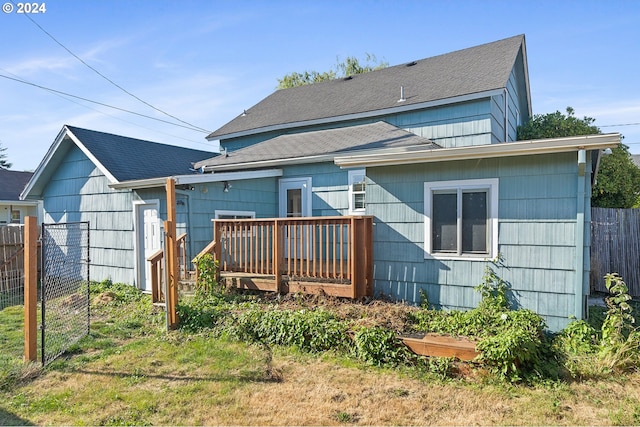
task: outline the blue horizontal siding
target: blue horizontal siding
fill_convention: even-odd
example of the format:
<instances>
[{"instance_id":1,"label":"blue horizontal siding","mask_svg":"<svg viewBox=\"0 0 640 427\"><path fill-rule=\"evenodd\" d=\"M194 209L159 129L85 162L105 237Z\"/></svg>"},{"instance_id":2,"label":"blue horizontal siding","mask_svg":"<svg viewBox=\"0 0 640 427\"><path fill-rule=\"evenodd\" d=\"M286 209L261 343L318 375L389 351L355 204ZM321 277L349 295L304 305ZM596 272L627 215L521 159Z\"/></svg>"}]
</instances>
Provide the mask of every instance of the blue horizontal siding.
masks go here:
<instances>
[{"instance_id":1,"label":"blue horizontal siding","mask_svg":"<svg viewBox=\"0 0 640 427\"><path fill-rule=\"evenodd\" d=\"M63 222L88 221L90 229L90 279L100 281L106 279L127 283L134 283L134 242L132 209L133 193L125 190L113 190L108 187L109 181L78 147L73 146L68 152L43 191L44 222Z\"/></svg>"},{"instance_id":2,"label":"blue horizontal siding","mask_svg":"<svg viewBox=\"0 0 640 427\"><path fill-rule=\"evenodd\" d=\"M374 228L375 290L402 300L419 303L420 288L426 292L431 303L443 308L464 309L476 306L479 298L473 287L481 283L485 267L490 264L484 260L424 260L424 182L447 180L499 178L498 246L505 263L504 267L492 267L511 287L512 299L518 306L535 310L545 316L550 327L566 324L575 307L575 254L577 169L575 163L575 153L521 157L368 168L367 213L374 215L376 224Z\"/></svg>"}]
</instances>

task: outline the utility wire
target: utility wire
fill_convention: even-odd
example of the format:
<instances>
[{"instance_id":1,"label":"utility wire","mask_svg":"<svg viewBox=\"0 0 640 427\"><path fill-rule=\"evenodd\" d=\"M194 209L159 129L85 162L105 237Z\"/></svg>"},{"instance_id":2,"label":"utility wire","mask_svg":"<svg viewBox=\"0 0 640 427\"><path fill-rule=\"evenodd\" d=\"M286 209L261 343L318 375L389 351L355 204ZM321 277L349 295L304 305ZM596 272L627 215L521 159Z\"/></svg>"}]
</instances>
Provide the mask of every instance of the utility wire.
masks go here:
<instances>
[{"instance_id":1,"label":"utility wire","mask_svg":"<svg viewBox=\"0 0 640 427\"><path fill-rule=\"evenodd\" d=\"M41 26L28 14L24 14L28 19L55 42L64 49L71 55L87 67L107 81L130 96L149 107L194 129L206 133L210 133L212 132L187 122L171 114L159 109L135 95L116 83L96 69L87 63L49 33Z\"/></svg>"},{"instance_id":2,"label":"utility wire","mask_svg":"<svg viewBox=\"0 0 640 427\"><path fill-rule=\"evenodd\" d=\"M195 131L209 134L211 132L191 125L182 125L173 122L150 116L125 109L89 99L50 88L17 78L1 74L0 77L28 85L54 93L78 99L106 107L132 114L149 119L161 122Z\"/></svg>"},{"instance_id":3,"label":"utility wire","mask_svg":"<svg viewBox=\"0 0 640 427\"><path fill-rule=\"evenodd\" d=\"M639 123L631 123L621 124L605 125L601 125L598 127L611 127L628 126L636 126L640 125L640 121Z\"/></svg>"}]
</instances>

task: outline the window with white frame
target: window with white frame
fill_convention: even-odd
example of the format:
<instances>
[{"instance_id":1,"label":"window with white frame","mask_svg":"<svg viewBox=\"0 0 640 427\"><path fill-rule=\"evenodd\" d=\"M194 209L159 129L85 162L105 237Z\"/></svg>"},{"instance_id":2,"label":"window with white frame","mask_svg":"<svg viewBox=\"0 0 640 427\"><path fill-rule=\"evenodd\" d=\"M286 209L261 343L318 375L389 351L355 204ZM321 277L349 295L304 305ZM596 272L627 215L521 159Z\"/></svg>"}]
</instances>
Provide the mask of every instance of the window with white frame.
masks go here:
<instances>
[{"instance_id":1,"label":"window with white frame","mask_svg":"<svg viewBox=\"0 0 640 427\"><path fill-rule=\"evenodd\" d=\"M348 174L349 186L349 212L352 214L361 214L365 213L366 203L366 185L365 181L366 173L364 169L359 170L350 170Z\"/></svg>"},{"instance_id":2,"label":"window with white frame","mask_svg":"<svg viewBox=\"0 0 640 427\"><path fill-rule=\"evenodd\" d=\"M21 211L19 210L14 210L11 210L11 224L20 224L21 222Z\"/></svg>"},{"instance_id":3,"label":"window with white frame","mask_svg":"<svg viewBox=\"0 0 640 427\"><path fill-rule=\"evenodd\" d=\"M424 184L425 198L425 258L453 258L464 257L493 258L497 256L498 242L497 234L498 202L498 178L490 179L429 182Z\"/></svg>"},{"instance_id":4,"label":"window with white frame","mask_svg":"<svg viewBox=\"0 0 640 427\"><path fill-rule=\"evenodd\" d=\"M215 210L215 219L251 219L255 218L255 212L251 211L239 211L219 210Z\"/></svg>"}]
</instances>

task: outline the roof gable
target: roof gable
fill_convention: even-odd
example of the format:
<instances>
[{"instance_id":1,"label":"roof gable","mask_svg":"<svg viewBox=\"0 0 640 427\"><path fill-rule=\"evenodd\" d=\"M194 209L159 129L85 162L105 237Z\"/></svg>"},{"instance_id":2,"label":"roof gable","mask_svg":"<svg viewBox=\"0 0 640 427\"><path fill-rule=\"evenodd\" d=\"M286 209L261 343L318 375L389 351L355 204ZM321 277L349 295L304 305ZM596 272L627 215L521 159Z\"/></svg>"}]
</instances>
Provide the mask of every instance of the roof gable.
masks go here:
<instances>
[{"instance_id":1,"label":"roof gable","mask_svg":"<svg viewBox=\"0 0 640 427\"><path fill-rule=\"evenodd\" d=\"M112 134L84 129L70 126L66 126L69 130L108 172L119 182L138 179L143 179L188 174L193 163L211 156L215 153L169 145Z\"/></svg>"},{"instance_id":2,"label":"roof gable","mask_svg":"<svg viewBox=\"0 0 640 427\"><path fill-rule=\"evenodd\" d=\"M266 163L272 165L276 163L302 163L309 159L320 161L325 157L330 160L337 155L346 155L357 151L418 146L427 149L441 148L428 139L396 127L385 122L380 121L372 124L361 125L282 135L245 148L234 151L222 156L196 163L194 167L209 170L223 170L262 167Z\"/></svg>"},{"instance_id":3,"label":"roof gable","mask_svg":"<svg viewBox=\"0 0 640 427\"><path fill-rule=\"evenodd\" d=\"M334 121L341 116L345 120L354 115L379 115L391 109L402 107L407 109L418 108L426 103L441 101L474 94L480 94L505 88L519 53L524 51L524 34L502 40L429 58L349 77L276 91L242 114L209 135L208 139L228 138L262 132L268 130L298 126L316 121ZM400 102L402 86L404 93L404 100Z\"/></svg>"},{"instance_id":4,"label":"roof gable","mask_svg":"<svg viewBox=\"0 0 640 427\"><path fill-rule=\"evenodd\" d=\"M38 198L47 182L66 155L70 147L74 145L78 146L82 151L108 179L112 184L124 181L192 174L192 163L214 156L215 153L169 145L70 126L64 126L35 172L24 191L23 197Z\"/></svg>"},{"instance_id":5,"label":"roof gable","mask_svg":"<svg viewBox=\"0 0 640 427\"><path fill-rule=\"evenodd\" d=\"M32 176L33 172L14 171L0 168L0 201L19 201L20 194Z\"/></svg>"}]
</instances>

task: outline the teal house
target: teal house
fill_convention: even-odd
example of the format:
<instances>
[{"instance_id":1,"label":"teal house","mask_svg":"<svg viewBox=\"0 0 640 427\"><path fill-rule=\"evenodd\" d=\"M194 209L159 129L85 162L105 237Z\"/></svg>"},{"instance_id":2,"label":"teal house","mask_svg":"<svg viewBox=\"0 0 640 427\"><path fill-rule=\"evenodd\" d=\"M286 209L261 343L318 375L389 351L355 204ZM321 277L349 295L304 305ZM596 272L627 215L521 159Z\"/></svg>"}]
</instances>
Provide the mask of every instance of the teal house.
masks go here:
<instances>
[{"instance_id":1,"label":"teal house","mask_svg":"<svg viewBox=\"0 0 640 427\"><path fill-rule=\"evenodd\" d=\"M166 197L163 186L167 176L176 180L178 228L187 234L191 257L212 240L212 219L240 219L346 217L372 217L372 292L416 305L426 293L430 303L445 309L475 308L480 298L473 288L480 283L486 266L500 257L496 273L510 284L512 305L533 310L544 316L551 330L560 330L572 316L584 319L589 288L590 196L602 150L619 144L619 133L516 142L516 129L532 116L525 38L521 35L442 55L416 60L364 74L274 92L209 135L208 140L220 143L220 154L185 150L179 169L168 171L160 167L151 175L125 174L146 162L122 166L122 175L113 172L115 162L101 160L119 137L110 136L83 149L77 147L94 132L65 127L57 139L72 147L63 152L56 142L23 193L23 197L44 200L45 220L70 220L69 198L55 199L81 176L96 177L96 188L82 187L73 211L78 218L89 218L88 211L110 211L104 200L110 196L122 203L122 234L109 234L109 221L94 228L105 249L103 274L122 280L145 289L144 254L153 230L151 218L167 216ZM128 251L129 260L107 257L109 245ZM85 163L85 168L73 176L69 162ZM94 199L83 198L84 192L92 192Z\"/></svg>"}]
</instances>

